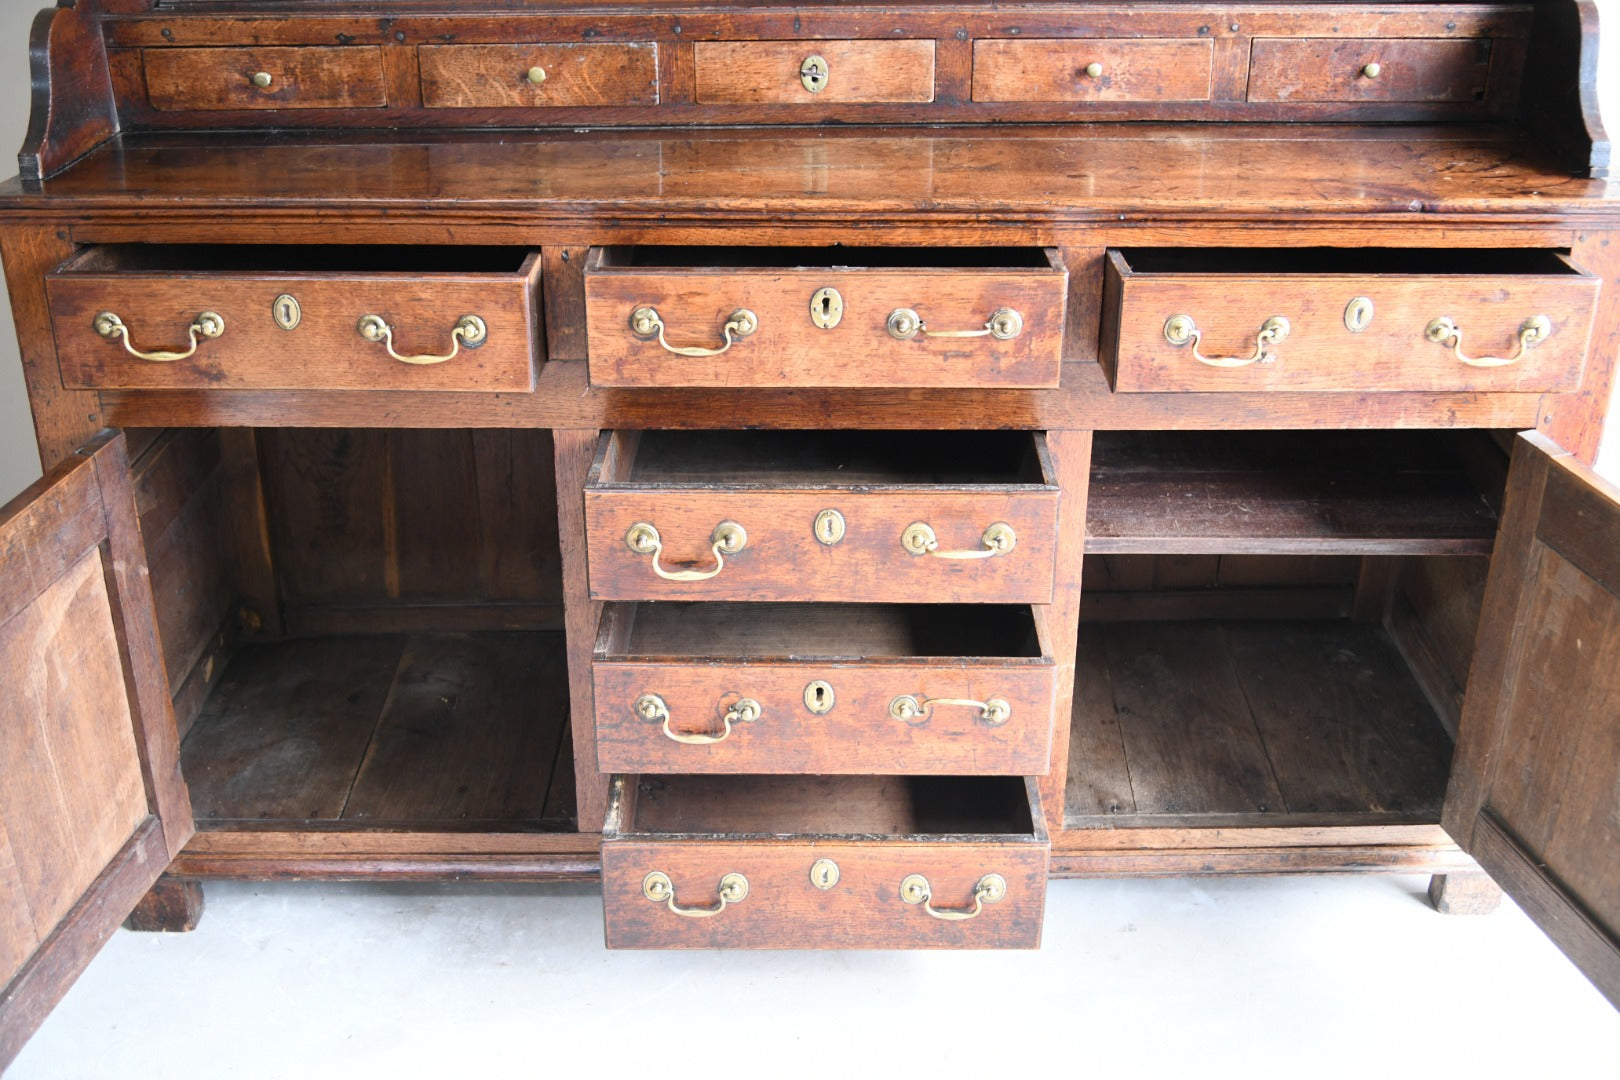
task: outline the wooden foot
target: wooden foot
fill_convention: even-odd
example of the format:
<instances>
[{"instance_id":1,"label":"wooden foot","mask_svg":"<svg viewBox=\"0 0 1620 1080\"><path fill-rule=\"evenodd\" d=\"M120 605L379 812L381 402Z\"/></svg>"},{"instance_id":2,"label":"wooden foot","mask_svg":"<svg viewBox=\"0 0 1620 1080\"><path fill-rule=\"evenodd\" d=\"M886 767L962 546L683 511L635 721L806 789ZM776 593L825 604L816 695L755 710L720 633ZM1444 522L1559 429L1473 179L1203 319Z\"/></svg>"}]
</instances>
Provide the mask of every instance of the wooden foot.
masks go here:
<instances>
[{"instance_id":1,"label":"wooden foot","mask_svg":"<svg viewBox=\"0 0 1620 1080\"><path fill-rule=\"evenodd\" d=\"M144 932L188 932L196 928L204 909L203 889L199 882L173 879L166 876L161 878L140 901L122 925L127 929Z\"/></svg>"},{"instance_id":2,"label":"wooden foot","mask_svg":"<svg viewBox=\"0 0 1620 1080\"><path fill-rule=\"evenodd\" d=\"M1503 896L1502 889L1486 874L1478 870L1432 876L1428 891L1429 900L1439 913L1447 915L1488 915L1497 908Z\"/></svg>"}]
</instances>

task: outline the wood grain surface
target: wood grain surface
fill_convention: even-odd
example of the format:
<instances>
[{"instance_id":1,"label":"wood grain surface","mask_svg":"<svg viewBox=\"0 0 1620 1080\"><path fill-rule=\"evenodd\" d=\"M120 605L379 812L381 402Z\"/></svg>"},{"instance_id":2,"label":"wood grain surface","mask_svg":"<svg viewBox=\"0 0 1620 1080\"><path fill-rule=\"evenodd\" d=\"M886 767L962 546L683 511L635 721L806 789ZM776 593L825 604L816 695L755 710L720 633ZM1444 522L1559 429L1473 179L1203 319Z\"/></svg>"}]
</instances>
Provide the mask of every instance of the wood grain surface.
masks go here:
<instances>
[{"instance_id":1,"label":"wood grain surface","mask_svg":"<svg viewBox=\"0 0 1620 1080\"><path fill-rule=\"evenodd\" d=\"M423 45L416 50L420 67L423 105L428 108L466 108L499 107L548 108L563 106L656 104L658 100L657 45L632 43L616 44L538 43L502 45ZM528 74L535 66L541 68L545 76L539 84L530 81Z\"/></svg>"},{"instance_id":2,"label":"wood grain surface","mask_svg":"<svg viewBox=\"0 0 1620 1080\"><path fill-rule=\"evenodd\" d=\"M1264 39L1253 43L1248 95L1251 101L1477 101L1485 98L1494 53L1490 41L1412 40ZM1380 65L1376 77L1367 74L1368 64Z\"/></svg>"},{"instance_id":3,"label":"wood grain surface","mask_svg":"<svg viewBox=\"0 0 1620 1080\"><path fill-rule=\"evenodd\" d=\"M748 252L718 250L714 265L643 267L632 262L633 254L598 249L586 265L585 283L591 381L598 386L851 386L1032 387L1057 385L1060 366L1067 273L1055 251L1034 249L938 254L934 267L926 256L904 269L885 268L881 262L898 255L845 252L817 254L830 265L775 268L752 265ZM735 311L746 309L757 315L758 329L732 343L722 359L682 357L631 331L631 313L646 305L655 309L665 324L667 342L677 347L722 348L722 329ZM1022 331L1008 341L991 337L894 339L885 326L894 310L914 309L929 330L978 331L1003 307L1021 315ZM822 328L811 321L811 300L824 287L838 290L844 312L837 326ZM965 264L967 258L989 262L988 269Z\"/></svg>"},{"instance_id":4,"label":"wood grain surface","mask_svg":"<svg viewBox=\"0 0 1620 1080\"><path fill-rule=\"evenodd\" d=\"M373 273L326 272L289 266L287 272L213 271L206 261L192 271L148 267L129 249L86 251L46 281L65 385L72 387L259 389L304 388L524 391L532 388L539 338L539 255L534 253L506 273L397 272L381 260ZM449 361L423 365L398 362L356 330L362 316L380 315L393 330L393 349L403 355L447 355L456 343L451 334L462 315L477 314L487 325L487 339L477 348L461 347ZM201 338L192 358L161 363L133 357L119 340L106 340L94 330L96 317L106 310L119 315L136 350L186 350L189 326L206 310L224 319L224 333L216 339ZM285 331L272 318L276 298L284 293L296 297L303 314L296 328Z\"/></svg>"},{"instance_id":5,"label":"wood grain surface","mask_svg":"<svg viewBox=\"0 0 1620 1080\"><path fill-rule=\"evenodd\" d=\"M372 46L311 48L202 48L142 51L150 106L161 111L205 111L346 108L377 108L386 104L380 49ZM255 76L262 73L272 77L269 86L257 86Z\"/></svg>"},{"instance_id":6,"label":"wood grain surface","mask_svg":"<svg viewBox=\"0 0 1620 1080\"><path fill-rule=\"evenodd\" d=\"M607 605L593 666L598 768L605 772L994 774L1025 775L1046 771L1057 674L1049 643L1037 640L1036 622L1030 609L897 608L875 605L706 604ZM723 713L743 696L760 704L758 720L732 723L731 735L714 744L688 745L666 738L658 721L649 722L635 712L638 699L651 692L664 700L675 733L720 735ZM986 701L998 697L1011 707L1007 720L993 727L972 707L939 705L909 723L890 714L891 703L901 695ZM807 687L817 679L829 684L827 712L813 713L806 699ZM986 655L966 655L975 646Z\"/></svg>"},{"instance_id":7,"label":"wood grain surface","mask_svg":"<svg viewBox=\"0 0 1620 1080\"><path fill-rule=\"evenodd\" d=\"M1209 40L1151 41L1094 39L1023 40L981 40L974 43L972 92L974 101L1202 101L1211 98L1213 46ZM1098 76L1088 74L1091 64L1101 65Z\"/></svg>"},{"instance_id":8,"label":"wood grain surface","mask_svg":"<svg viewBox=\"0 0 1620 1080\"><path fill-rule=\"evenodd\" d=\"M1289 273L1282 257L1277 271L1212 273L1142 270L1132 265L1129 253L1110 252L1110 294L1117 297L1117 307L1105 307L1103 359L1117 392L1282 389L1371 392L1404 390L1567 391L1579 388L1593 325L1599 280L1559 260L1536 272L1471 274L1464 258L1448 273L1391 273L1375 276L1330 271ZM1247 358L1256 355L1256 336L1269 318L1282 317L1291 325L1286 340L1266 347L1270 359L1235 368L1212 367L1193 358L1193 345L1174 346L1165 339L1165 323L1175 315L1190 315L1203 335L1195 347L1204 357ZM1510 365L1482 368L1459 362L1450 346L1429 341L1424 333L1431 320L1449 316L1462 331L1461 348L1466 357L1516 357L1521 325L1535 314L1550 318L1552 334ZM1373 301L1372 323L1355 333L1345 326L1345 308L1359 296Z\"/></svg>"},{"instance_id":9,"label":"wood grain surface","mask_svg":"<svg viewBox=\"0 0 1620 1080\"><path fill-rule=\"evenodd\" d=\"M695 101L707 104L732 103L931 102L934 98L935 41L789 41L699 42L694 45L695 77ZM822 88L812 93L801 81L801 66L810 55L822 56L828 68Z\"/></svg>"}]
</instances>

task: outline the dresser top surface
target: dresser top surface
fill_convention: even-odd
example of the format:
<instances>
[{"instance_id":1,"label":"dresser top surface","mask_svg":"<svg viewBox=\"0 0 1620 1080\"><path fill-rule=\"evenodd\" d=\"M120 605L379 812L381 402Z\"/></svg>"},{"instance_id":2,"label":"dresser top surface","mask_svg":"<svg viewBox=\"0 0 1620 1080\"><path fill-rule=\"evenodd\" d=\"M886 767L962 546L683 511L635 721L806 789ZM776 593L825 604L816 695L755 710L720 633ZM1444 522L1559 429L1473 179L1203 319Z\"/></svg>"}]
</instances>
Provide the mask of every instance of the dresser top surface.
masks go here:
<instances>
[{"instance_id":1,"label":"dresser top surface","mask_svg":"<svg viewBox=\"0 0 1620 1080\"><path fill-rule=\"evenodd\" d=\"M0 186L0 209L35 213L146 210L197 212L340 208L348 214L384 213L453 218L493 213L526 217L609 215L617 220L752 220L793 215L813 219L1038 220L1056 222L1133 219L1372 218L1442 215L1555 218L1612 214L1620 203L1607 181L1578 178L1525 138L1491 128L1143 124L1119 125L595 131L296 134L154 134L114 138L68 170L29 191L16 179Z\"/></svg>"}]
</instances>

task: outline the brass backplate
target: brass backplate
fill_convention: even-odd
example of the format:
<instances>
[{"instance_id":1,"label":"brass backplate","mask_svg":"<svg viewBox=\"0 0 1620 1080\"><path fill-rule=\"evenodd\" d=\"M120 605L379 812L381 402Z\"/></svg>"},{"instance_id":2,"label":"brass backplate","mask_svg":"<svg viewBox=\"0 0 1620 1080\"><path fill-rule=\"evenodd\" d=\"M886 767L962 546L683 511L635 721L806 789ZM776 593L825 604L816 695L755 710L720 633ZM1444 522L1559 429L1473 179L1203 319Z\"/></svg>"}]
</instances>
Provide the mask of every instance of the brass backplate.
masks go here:
<instances>
[{"instance_id":1,"label":"brass backplate","mask_svg":"<svg viewBox=\"0 0 1620 1080\"><path fill-rule=\"evenodd\" d=\"M803 697L806 709L814 715L824 715L831 711L835 703L835 694L831 685L823 680L815 680L806 686Z\"/></svg>"},{"instance_id":2,"label":"brass backplate","mask_svg":"<svg viewBox=\"0 0 1620 1080\"><path fill-rule=\"evenodd\" d=\"M280 294L272 303L272 316L277 326L286 331L291 331L297 328L301 322L302 316L301 306L298 300L290 294Z\"/></svg>"}]
</instances>

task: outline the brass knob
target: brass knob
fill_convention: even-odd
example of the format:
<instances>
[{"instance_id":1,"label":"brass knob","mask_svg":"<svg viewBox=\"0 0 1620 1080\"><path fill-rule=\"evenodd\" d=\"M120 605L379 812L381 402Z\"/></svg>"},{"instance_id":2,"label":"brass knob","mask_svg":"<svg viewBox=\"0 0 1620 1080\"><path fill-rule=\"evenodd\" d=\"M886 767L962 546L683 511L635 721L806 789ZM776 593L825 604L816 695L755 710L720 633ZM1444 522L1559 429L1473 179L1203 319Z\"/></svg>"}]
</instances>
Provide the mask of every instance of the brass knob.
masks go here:
<instances>
[{"instance_id":1,"label":"brass knob","mask_svg":"<svg viewBox=\"0 0 1620 1080\"><path fill-rule=\"evenodd\" d=\"M1381 74L1382 69L1380 63L1376 62L1370 62L1363 67L1361 74L1368 79L1377 79Z\"/></svg>"},{"instance_id":2,"label":"brass knob","mask_svg":"<svg viewBox=\"0 0 1620 1080\"><path fill-rule=\"evenodd\" d=\"M532 66L527 72L525 76L526 80L533 85L538 86L546 80L547 74L544 68L539 66Z\"/></svg>"},{"instance_id":3,"label":"brass knob","mask_svg":"<svg viewBox=\"0 0 1620 1080\"><path fill-rule=\"evenodd\" d=\"M1085 74L1089 77L1094 79L1100 77L1103 73L1103 68L1101 64L1097 62L1092 62L1087 65L1085 69Z\"/></svg>"},{"instance_id":4,"label":"brass knob","mask_svg":"<svg viewBox=\"0 0 1620 1080\"><path fill-rule=\"evenodd\" d=\"M261 89L269 88L272 84L273 78L271 74L265 71L261 71L254 74L251 78L253 85Z\"/></svg>"}]
</instances>

